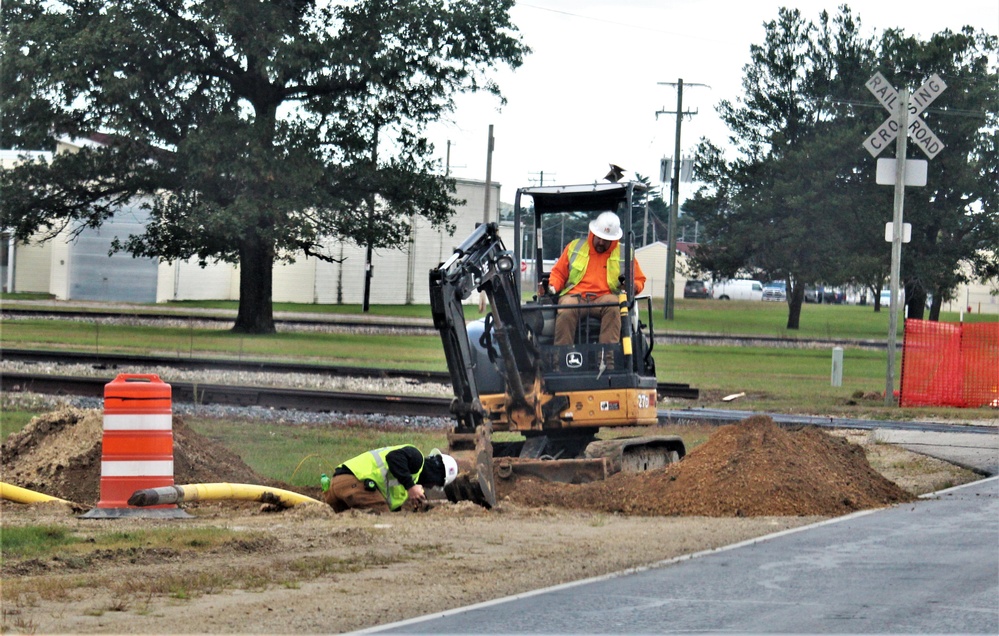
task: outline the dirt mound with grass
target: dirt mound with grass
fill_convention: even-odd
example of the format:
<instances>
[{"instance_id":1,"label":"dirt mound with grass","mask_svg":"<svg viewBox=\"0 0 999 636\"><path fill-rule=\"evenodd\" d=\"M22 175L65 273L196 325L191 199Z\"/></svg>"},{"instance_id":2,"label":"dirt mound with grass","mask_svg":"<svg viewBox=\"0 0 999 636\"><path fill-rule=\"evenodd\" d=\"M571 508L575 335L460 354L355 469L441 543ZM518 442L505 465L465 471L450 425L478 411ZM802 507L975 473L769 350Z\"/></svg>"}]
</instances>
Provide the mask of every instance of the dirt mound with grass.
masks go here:
<instances>
[{"instance_id":1,"label":"dirt mound with grass","mask_svg":"<svg viewBox=\"0 0 999 636\"><path fill-rule=\"evenodd\" d=\"M12 434L0 447L0 458L3 468L3 481L25 488L87 506L95 506L100 498L101 456L103 432L102 411L67 408L36 417L20 431ZM172 426L173 437L174 483L179 485L216 482L245 483L292 489L287 485L257 474L235 453L190 429L179 416L174 416Z\"/></svg>"},{"instance_id":2,"label":"dirt mound with grass","mask_svg":"<svg viewBox=\"0 0 999 636\"><path fill-rule=\"evenodd\" d=\"M870 467L862 447L813 427L789 430L777 426L768 416L754 416L740 423L721 427L682 461L667 467L638 474L619 473L604 481L579 485L541 482L530 478L497 479L499 501L530 507L547 507L648 516L833 516L910 500L914 497ZM96 505L100 497L102 416L99 410L66 409L36 417L21 431L10 436L0 449L5 482L85 505ZM255 484L304 492L298 488L258 475L229 449L191 430L177 415L173 420L175 484L189 484L222 482ZM302 493L318 498L318 491Z\"/></svg>"},{"instance_id":3,"label":"dirt mound with grass","mask_svg":"<svg viewBox=\"0 0 999 636\"><path fill-rule=\"evenodd\" d=\"M915 497L876 472L869 464L862 448L840 437L833 437L814 427L790 430L779 427L768 416L754 416L736 424L721 427L679 463L638 474L619 473L604 481L578 485L543 483L528 479L497 483L500 500L531 506L555 506L634 515L664 516L699 515L715 517L840 515L863 509L876 508L911 500Z\"/></svg>"}]
</instances>

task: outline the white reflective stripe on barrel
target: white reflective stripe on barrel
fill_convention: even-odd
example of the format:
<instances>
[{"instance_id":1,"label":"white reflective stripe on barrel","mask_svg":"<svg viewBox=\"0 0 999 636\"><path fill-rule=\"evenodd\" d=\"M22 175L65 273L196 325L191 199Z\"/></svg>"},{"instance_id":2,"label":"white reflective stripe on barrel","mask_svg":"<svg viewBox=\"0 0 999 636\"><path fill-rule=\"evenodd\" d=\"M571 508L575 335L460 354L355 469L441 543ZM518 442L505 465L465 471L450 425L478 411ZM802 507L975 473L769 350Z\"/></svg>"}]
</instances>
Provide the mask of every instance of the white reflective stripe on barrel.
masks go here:
<instances>
[{"instance_id":1,"label":"white reflective stripe on barrel","mask_svg":"<svg viewBox=\"0 0 999 636\"><path fill-rule=\"evenodd\" d=\"M101 468L101 477L159 476L168 476L173 479L174 461L157 461L102 461Z\"/></svg>"},{"instance_id":2,"label":"white reflective stripe on barrel","mask_svg":"<svg viewBox=\"0 0 999 636\"><path fill-rule=\"evenodd\" d=\"M104 431L111 430L164 430L168 431L172 430L172 414L104 414L103 427Z\"/></svg>"}]
</instances>

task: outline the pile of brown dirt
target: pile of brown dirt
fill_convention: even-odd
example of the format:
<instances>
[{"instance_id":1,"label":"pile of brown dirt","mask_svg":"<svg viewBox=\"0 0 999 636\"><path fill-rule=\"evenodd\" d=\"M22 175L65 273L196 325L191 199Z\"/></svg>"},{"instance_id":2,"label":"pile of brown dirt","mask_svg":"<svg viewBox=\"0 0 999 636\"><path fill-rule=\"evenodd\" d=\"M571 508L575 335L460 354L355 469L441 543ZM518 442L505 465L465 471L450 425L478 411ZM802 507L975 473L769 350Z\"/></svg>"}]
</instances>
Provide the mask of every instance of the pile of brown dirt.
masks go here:
<instances>
[{"instance_id":1,"label":"pile of brown dirt","mask_svg":"<svg viewBox=\"0 0 999 636\"><path fill-rule=\"evenodd\" d=\"M844 439L831 436L814 427L791 430L782 429L767 416L754 416L736 424L721 427L703 444L678 463L659 469L637 474L619 473L604 481L578 485L571 485L522 480L497 483L499 499L527 506L553 506L636 515L660 516L664 515L743 516L831 516L913 500L913 496L875 471L868 462L862 448Z\"/></svg>"},{"instance_id":2,"label":"pile of brown dirt","mask_svg":"<svg viewBox=\"0 0 999 636\"><path fill-rule=\"evenodd\" d=\"M795 430L781 429L767 416L754 416L740 423L722 427L678 464L639 474L619 473L604 481L579 485L540 482L532 479L497 480L499 501L529 507L554 507L631 515L736 517L743 516L833 516L910 500L914 497L872 469L861 447L812 427ZM36 417L21 431L10 436L0 449L5 482L85 505L96 505L100 497L102 418L100 410L66 409ZM179 416L173 418L175 484L227 482L256 484L304 492L302 490L257 474L230 450L191 430ZM318 498L318 490L303 493Z\"/></svg>"},{"instance_id":3,"label":"pile of brown dirt","mask_svg":"<svg viewBox=\"0 0 999 636\"><path fill-rule=\"evenodd\" d=\"M100 498L101 456L103 429L102 411L67 408L36 417L20 431L12 434L0 447L4 481L45 494L88 506L96 505ZM233 452L190 429L179 416L174 416L172 425L174 456L174 484L187 484L225 482L254 484L291 489L288 485L258 475Z\"/></svg>"}]
</instances>

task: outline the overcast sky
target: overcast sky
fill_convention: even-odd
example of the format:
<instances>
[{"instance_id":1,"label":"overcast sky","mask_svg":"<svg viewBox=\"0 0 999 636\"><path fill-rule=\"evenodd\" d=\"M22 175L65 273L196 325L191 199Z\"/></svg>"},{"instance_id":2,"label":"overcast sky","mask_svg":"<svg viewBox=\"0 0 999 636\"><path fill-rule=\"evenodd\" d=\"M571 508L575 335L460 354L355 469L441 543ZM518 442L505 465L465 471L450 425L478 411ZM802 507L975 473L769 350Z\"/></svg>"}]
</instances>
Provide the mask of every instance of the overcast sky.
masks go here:
<instances>
[{"instance_id":1,"label":"overcast sky","mask_svg":"<svg viewBox=\"0 0 999 636\"><path fill-rule=\"evenodd\" d=\"M676 111L677 88L659 83L684 81L683 109L698 112L681 123L681 154L691 155L702 135L723 146L728 132L714 110L721 99L735 100L740 94L743 67L749 60L749 45L763 43L763 23L776 19L779 6L799 8L805 18L816 22L823 8L834 14L842 2L813 0L779 2L774 0L527 0L513 7L512 18L532 52L518 70L498 69L494 75L509 103L501 107L497 99L485 94L459 97L457 110L447 122L432 127L430 136L443 163L450 140L450 173L457 177L486 180L488 125L493 124L495 145L492 161L491 181L501 183L501 201L513 203L516 188L538 184L543 171L545 184L589 183L605 176L610 162L658 180L660 158L674 155L676 116L657 111ZM960 0L938 1L856 0L848 3L866 35L897 26L924 39L940 31L970 25L999 35L999 0Z\"/></svg>"}]
</instances>

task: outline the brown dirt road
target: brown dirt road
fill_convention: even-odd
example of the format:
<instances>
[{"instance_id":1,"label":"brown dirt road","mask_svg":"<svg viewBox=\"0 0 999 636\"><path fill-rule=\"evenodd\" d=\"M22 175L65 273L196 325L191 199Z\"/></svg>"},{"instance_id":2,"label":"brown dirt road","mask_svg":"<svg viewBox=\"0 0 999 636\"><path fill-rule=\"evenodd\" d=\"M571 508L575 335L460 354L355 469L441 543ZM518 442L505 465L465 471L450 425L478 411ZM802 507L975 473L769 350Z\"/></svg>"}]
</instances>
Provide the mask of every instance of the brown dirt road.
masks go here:
<instances>
[{"instance_id":1,"label":"brown dirt road","mask_svg":"<svg viewBox=\"0 0 999 636\"><path fill-rule=\"evenodd\" d=\"M467 502L437 501L430 511L376 515L354 512L337 515L321 504L268 512L249 502L203 502L186 506L193 520L81 519L59 504L28 505L0 502L4 529L40 524L64 529L78 541L50 558L3 558L2 630L9 633L324 633L345 632L688 555L858 510L908 501L916 494L976 479L975 474L883 444L868 444L862 432L834 436L814 429L784 430L764 416L721 428L679 464L640 475L619 475L600 483L572 486L527 481L501 484L499 507L488 511ZM74 501L97 501L99 486L100 416L94 412L68 411L42 416L3 444L4 481ZM233 454L199 437L179 421L175 422L176 483L236 482L266 484ZM107 543L109 535L124 542Z\"/></svg>"}]
</instances>

